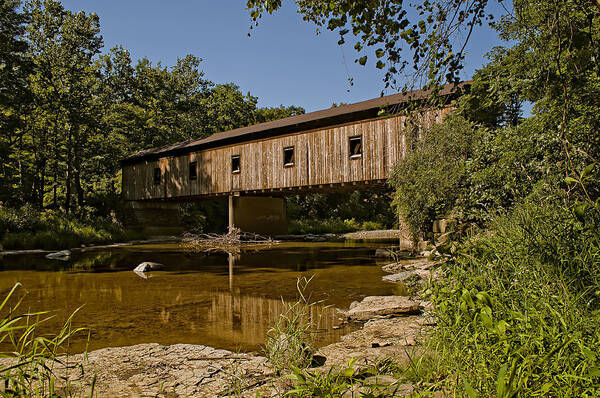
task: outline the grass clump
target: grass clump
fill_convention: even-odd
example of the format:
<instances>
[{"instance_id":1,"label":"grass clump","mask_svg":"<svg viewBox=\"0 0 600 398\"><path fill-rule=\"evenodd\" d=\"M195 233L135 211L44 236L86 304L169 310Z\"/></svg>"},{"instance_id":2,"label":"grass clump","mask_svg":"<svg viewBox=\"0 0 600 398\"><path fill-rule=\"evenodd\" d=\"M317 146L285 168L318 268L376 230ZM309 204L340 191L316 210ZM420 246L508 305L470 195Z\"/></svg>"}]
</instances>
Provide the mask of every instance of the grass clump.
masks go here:
<instances>
[{"instance_id":1,"label":"grass clump","mask_svg":"<svg viewBox=\"0 0 600 398\"><path fill-rule=\"evenodd\" d=\"M475 237L463 245L454 258L446 264L446 277L435 284L431 292L431 297L437 308L438 325L429 344L439 356L440 374L445 377L442 382L443 388L467 396L523 396L588 397L597 396L600 386L600 249L600 216L597 209L592 208L584 214L579 214L560 198L534 196L515 208L511 214L497 217L489 232Z\"/></svg>"},{"instance_id":2,"label":"grass clump","mask_svg":"<svg viewBox=\"0 0 600 398\"><path fill-rule=\"evenodd\" d=\"M78 372L83 372L82 365L69 363L65 348L73 335L82 331L82 328L72 328L72 320L75 313L68 318L62 328L54 335L39 335L36 330L45 320L49 319L48 312L26 313L18 313L20 300L10 308L9 304L20 285L18 282L11 290L0 305L0 346L2 350L0 354L0 378L3 382L0 386L0 397L64 397L81 396L81 392L72 385L64 373L68 372L70 368ZM93 396L94 385L92 384L89 396Z\"/></svg>"},{"instance_id":3,"label":"grass clump","mask_svg":"<svg viewBox=\"0 0 600 398\"><path fill-rule=\"evenodd\" d=\"M283 396L302 397L317 397L328 398L348 396L359 397L388 397L404 395L401 390L404 379L403 370L393 359L384 359L365 366L358 366L355 359L351 359L345 366L332 367L326 372L318 370L312 370L293 368L288 377L293 382L293 386ZM392 384L382 376L391 376Z\"/></svg>"},{"instance_id":4,"label":"grass clump","mask_svg":"<svg viewBox=\"0 0 600 398\"><path fill-rule=\"evenodd\" d=\"M286 304L286 311L280 315L277 321L268 331L265 346L265 353L275 371L280 374L290 373L292 369L300 369L307 368L312 362L315 349L314 346L314 335L312 330L311 313L311 308L316 303L310 303L304 292L312 278L298 278L297 287L299 297L297 301Z\"/></svg>"}]
</instances>

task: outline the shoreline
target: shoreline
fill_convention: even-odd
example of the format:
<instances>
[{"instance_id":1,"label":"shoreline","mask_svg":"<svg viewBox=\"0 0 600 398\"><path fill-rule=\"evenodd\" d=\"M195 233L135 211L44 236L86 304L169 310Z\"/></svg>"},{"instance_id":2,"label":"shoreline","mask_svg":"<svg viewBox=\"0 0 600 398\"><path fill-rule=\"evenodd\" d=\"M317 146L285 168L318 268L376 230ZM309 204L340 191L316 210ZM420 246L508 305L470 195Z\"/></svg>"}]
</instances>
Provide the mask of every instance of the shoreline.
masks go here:
<instances>
[{"instance_id":1,"label":"shoreline","mask_svg":"<svg viewBox=\"0 0 600 398\"><path fill-rule=\"evenodd\" d=\"M401 249L410 246L410 241L405 238L405 232L401 230L392 230L357 231L341 234L326 233L322 234L282 235L273 237L274 243L290 241L305 242L331 242L351 240L356 241L362 241L393 240L398 239ZM0 250L0 257L5 256L39 254L48 254L64 250L68 250L72 252L86 252L98 250L113 249L140 245L168 243L178 243L183 241L183 236L158 236L153 238L108 244L96 245L85 245L81 247L76 247L68 249L51 249L53 250L39 249L5 250Z\"/></svg>"},{"instance_id":2,"label":"shoreline","mask_svg":"<svg viewBox=\"0 0 600 398\"><path fill-rule=\"evenodd\" d=\"M258 393L266 397L280 396L289 385L289 380L276 374L265 356L255 352L239 353L198 344L183 344L163 345L156 343L143 343L129 346L102 348L82 354L68 355L65 368L58 370L57 374L78 385L83 394L88 394L92 383L98 396L162 396L227 396L231 395L253 397ZM429 314L429 305L417 296L367 296L362 301L352 303L349 310L343 312L347 322L360 322L362 327L343 336L339 341L320 348L315 353L315 359L321 359L320 363L309 370L326 373L330 368L345 367L352 358L359 358L354 366L364 367L380 359L394 357L398 363L405 363L412 357L422 351L421 341L427 328L435 325L435 321ZM424 280L423 273L428 272L432 263L423 258L418 258L380 266L389 275L401 275L410 273ZM413 392L412 384L398 384L398 391L408 395ZM84 372L70 370L68 363L82 363ZM387 376L390 383L396 383Z\"/></svg>"}]
</instances>

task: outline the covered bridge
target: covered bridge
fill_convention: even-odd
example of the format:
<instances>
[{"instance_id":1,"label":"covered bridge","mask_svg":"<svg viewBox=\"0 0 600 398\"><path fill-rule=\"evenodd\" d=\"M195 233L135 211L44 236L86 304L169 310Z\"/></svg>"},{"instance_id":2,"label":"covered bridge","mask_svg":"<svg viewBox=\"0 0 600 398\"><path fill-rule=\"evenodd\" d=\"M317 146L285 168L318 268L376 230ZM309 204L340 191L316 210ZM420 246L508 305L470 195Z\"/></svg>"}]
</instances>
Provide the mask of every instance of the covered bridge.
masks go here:
<instances>
[{"instance_id":1,"label":"covered bridge","mask_svg":"<svg viewBox=\"0 0 600 398\"><path fill-rule=\"evenodd\" d=\"M440 121L452 108L451 104L456 94L452 87L442 89L443 105L421 110L416 115L406 112L407 104L428 98L429 92L421 90L387 96L218 133L209 137L141 151L122 160L122 194L129 210L126 218L129 224L156 224L165 226L178 223L178 203L220 196L229 196L229 224L250 231L273 234L286 232L285 204L284 195L306 190L321 190L348 187L357 189L385 183L390 175L391 167L406 154L409 130L415 126L425 127Z\"/></svg>"}]
</instances>

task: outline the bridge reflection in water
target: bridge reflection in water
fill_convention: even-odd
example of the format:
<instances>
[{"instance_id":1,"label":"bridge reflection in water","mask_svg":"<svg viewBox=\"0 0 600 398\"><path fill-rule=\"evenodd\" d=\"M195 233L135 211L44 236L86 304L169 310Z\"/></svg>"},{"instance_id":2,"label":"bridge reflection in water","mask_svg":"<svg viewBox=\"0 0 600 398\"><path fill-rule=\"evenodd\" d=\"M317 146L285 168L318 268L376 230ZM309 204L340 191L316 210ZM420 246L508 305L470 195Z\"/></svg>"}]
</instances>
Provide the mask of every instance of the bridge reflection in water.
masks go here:
<instances>
[{"instance_id":1,"label":"bridge reflection in water","mask_svg":"<svg viewBox=\"0 0 600 398\"><path fill-rule=\"evenodd\" d=\"M310 285L310 293L315 300L324 300L323 305L315 305L311 310L311 319L318 331L318 344L326 344L334 341L348 329L336 329L340 319L335 309L326 305L343 308L366 295L391 294L394 287L381 281L382 271L372 260L373 247L347 247L339 246L319 246L291 247L234 255L201 255L178 252L153 251L133 252L134 250L80 254L70 263L49 262L41 256L6 257L0 261L0 294L4 294L19 280L27 290L20 308L31 311L56 310L56 317L47 321L41 332L57 330L66 316L79 307L83 306L76 318L76 326L88 326L92 332L88 349L154 342L165 344L185 343L203 344L226 349L247 351L261 349L267 330L296 298L296 278L315 276ZM150 273L148 279L142 279L131 271L133 265L145 260L169 263L167 271ZM82 334L73 340L70 352L84 351L88 336Z\"/></svg>"}]
</instances>

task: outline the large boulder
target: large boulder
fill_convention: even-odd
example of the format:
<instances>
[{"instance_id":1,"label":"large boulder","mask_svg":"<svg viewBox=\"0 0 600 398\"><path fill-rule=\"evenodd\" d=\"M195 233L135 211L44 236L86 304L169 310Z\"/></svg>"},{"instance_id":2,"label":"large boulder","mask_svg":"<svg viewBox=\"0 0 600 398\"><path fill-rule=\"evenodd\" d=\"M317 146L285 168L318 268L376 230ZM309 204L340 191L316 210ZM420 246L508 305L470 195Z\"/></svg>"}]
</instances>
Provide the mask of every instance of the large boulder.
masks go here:
<instances>
[{"instance_id":1,"label":"large boulder","mask_svg":"<svg viewBox=\"0 0 600 398\"><path fill-rule=\"evenodd\" d=\"M352 306L346 313L348 320L362 321L382 317L391 317L411 315L420 313L421 311L419 303L407 297L401 296L370 296L365 298L359 303Z\"/></svg>"},{"instance_id":2,"label":"large boulder","mask_svg":"<svg viewBox=\"0 0 600 398\"><path fill-rule=\"evenodd\" d=\"M133 271L137 273L141 272L145 272L164 269L165 265L159 263L153 262L141 262Z\"/></svg>"},{"instance_id":3,"label":"large boulder","mask_svg":"<svg viewBox=\"0 0 600 398\"><path fill-rule=\"evenodd\" d=\"M71 251L69 250L65 250L57 252L53 253L50 253L45 256L47 259L58 260L66 261L70 259L71 255Z\"/></svg>"}]
</instances>

